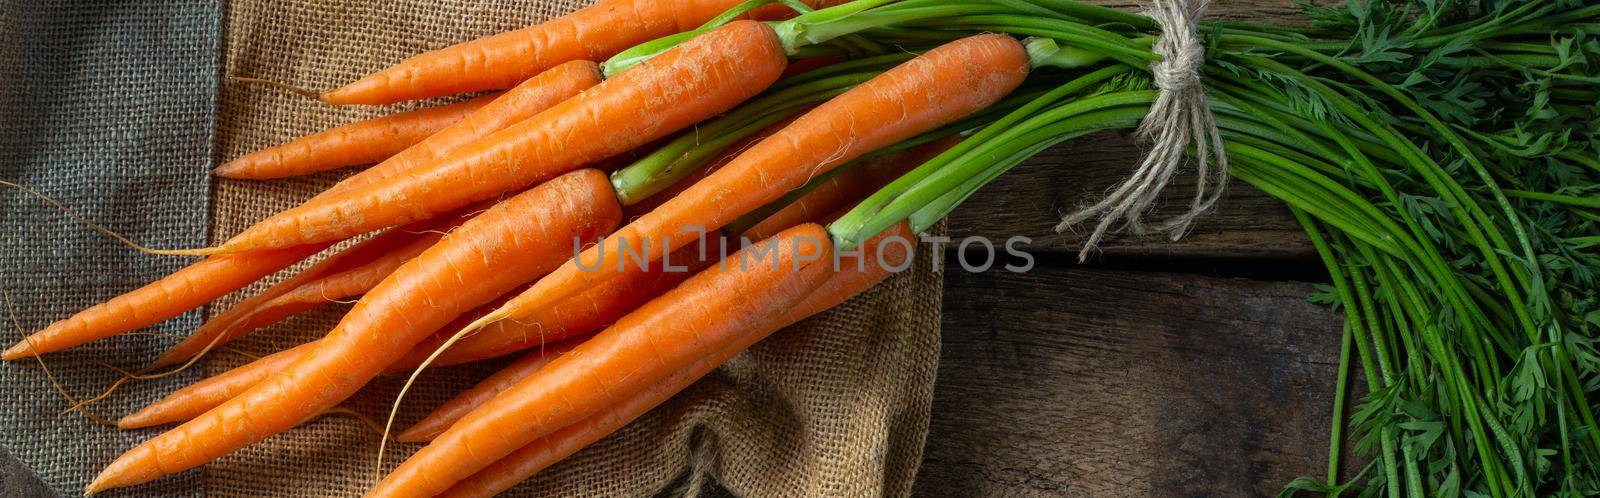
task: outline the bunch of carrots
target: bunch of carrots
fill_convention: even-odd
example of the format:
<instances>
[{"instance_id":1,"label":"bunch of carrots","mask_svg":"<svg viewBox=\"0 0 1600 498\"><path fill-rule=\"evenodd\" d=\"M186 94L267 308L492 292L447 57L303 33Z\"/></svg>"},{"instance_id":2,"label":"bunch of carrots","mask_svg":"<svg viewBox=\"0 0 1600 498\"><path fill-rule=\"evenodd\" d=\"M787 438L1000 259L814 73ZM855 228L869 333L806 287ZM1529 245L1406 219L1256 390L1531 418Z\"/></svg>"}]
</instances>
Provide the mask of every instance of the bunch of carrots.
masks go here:
<instances>
[{"instance_id":1,"label":"bunch of carrots","mask_svg":"<svg viewBox=\"0 0 1600 498\"><path fill-rule=\"evenodd\" d=\"M320 95L328 105L375 104L492 91L463 102L348 124L232 160L215 170L218 176L245 179L278 178L376 162L297 206L264 219L215 247L147 252L205 258L156 282L49 325L4 352L5 361L28 358L127 333L182 314L352 239L362 238L218 314L154 362L153 367L181 369L231 341L329 300L361 297L326 336L191 385L117 422L124 429L179 423L112 461L86 491L132 486L201 465L332 409L381 374L416 374L429 366L457 364L529 351L505 369L439 407L396 439L429 443L370 489L370 496L486 496L497 493L624 426L762 338L873 287L911 258L911 245L883 242L925 230L985 183L1046 147L1094 131L1132 127L1159 97L1147 75L1161 30L1149 18L1068 0L749 0L604 0L562 18L426 53ZM1407 137L1447 133L1417 124L1389 135L1377 125L1344 138L1306 138L1318 120L1300 115L1307 87L1342 105L1337 91L1371 83L1348 56L1356 32L1219 23L1200 27L1211 36L1207 67L1230 153L1243 150L1242 176L1322 223L1363 236L1320 199L1339 179L1279 181L1278 161L1302 159L1308 142L1332 162L1343 152L1395 158ZM1495 25L1479 18L1414 28L1413 36L1432 41L1395 49L1425 51L1455 38L1488 39L1594 24L1596 8L1567 12L1512 2L1493 11ZM1402 93L1361 97L1375 105L1412 102ZM1373 490L1398 492L1391 472L1374 478ZM1394 467L1394 446L1383 446L1377 464ZM1489 482L1485 490L1516 489L1508 482ZM1366 188L1382 179L1344 178Z\"/></svg>"}]
</instances>

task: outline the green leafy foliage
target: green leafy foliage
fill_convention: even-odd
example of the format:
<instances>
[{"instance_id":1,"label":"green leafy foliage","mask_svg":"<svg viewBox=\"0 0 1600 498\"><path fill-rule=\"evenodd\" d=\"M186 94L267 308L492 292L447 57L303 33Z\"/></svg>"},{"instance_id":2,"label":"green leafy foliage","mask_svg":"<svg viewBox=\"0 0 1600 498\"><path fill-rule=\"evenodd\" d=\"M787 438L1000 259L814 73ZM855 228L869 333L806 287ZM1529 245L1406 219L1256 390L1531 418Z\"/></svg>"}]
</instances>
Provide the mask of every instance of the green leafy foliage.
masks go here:
<instances>
[{"instance_id":1,"label":"green leafy foliage","mask_svg":"<svg viewBox=\"0 0 1600 498\"><path fill-rule=\"evenodd\" d=\"M1339 364L1361 368L1367 389L1345 427L1370 464L1356 475L1337 480L1341 444L1331 446L1329 478L1289 482L1283 493L1482 497L1593 496L1600 492L1600 427L1594 411L1600 397L1600 99L1600 7L1591 0L1349 0L1329 6L1302 5L1313 26L1305 30L1220 21L1200 27L1208 48L1204 78L1229 154L1233 175L1284 201L1302 218L1334 280L1308 297L1344 313L1353 345ZM1074 67L1077 76L1125 71L1092 83L1050 71L1035 71L1034 82L1059 89L987 120L996 123L876 194L829 229L887 225L932 203L947 207L1037 149L1097 130L1131 128L1153 100L1147 76L1158 28L1122 13L1070 0L907 0L884 4L838 22L901 30L964 29L1049 38L1054 44L1104 56L1091 67ZM967 8L986 14L930 16Z\"/></svg>"}]
</instances>

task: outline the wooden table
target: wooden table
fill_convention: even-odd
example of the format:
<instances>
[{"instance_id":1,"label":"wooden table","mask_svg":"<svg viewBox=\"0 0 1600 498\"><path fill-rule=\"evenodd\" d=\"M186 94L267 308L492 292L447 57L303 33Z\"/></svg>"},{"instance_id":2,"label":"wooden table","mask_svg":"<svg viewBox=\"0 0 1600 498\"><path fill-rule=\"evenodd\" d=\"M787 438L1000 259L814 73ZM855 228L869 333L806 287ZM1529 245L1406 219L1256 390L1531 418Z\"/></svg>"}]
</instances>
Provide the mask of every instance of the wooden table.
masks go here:
<instances>
[{"instance_id":1,"label":"wooden table","mask_svg":"<svg viewBox=\"0 0 1600 498\"><path fill-rule=\"evenodd\" d=\"M917 489L918 496L1271 496L1293 477L1325 473L1340 326L1339 317L1305 299L1315 282L1325 278L1307 240L1279 202L1236 181L1225 200L1181 242L1123 236L1107 241L1090 264L1077 264L1075 255L1083 240L1075 234L1057 235L1052 228L1058 216L1099 195L1130 171L1140 153L1127 136L1105 134L1062 145L1016 169L976 195L950 218L951 237L1029 235L1037 265L1030 273L947 271L941 354L931 427ZM1231 0L1213 5L1211 17L1292 24L1303 21L1286 0ZM0 453L0 490L27 495L44 491L6 455ZM1188 190L1181 184L1169 189L1177 201L1159 212L1176 212ZM1135 11L1139 2L1112 1L1104 4Z\"/></svg>"},{"instance_id":2,"label":"wooden table","mask_svg":"<svg viewBox=\"0 0 1600 498\"><path fill-rule=\"evenodd\" d=\"M1056 234L1052 227L1059 214L1097 197L1132 168L1139 154L1127 136L1106 135L1059 147L1012 172L978 194L950 218L951 237L1028 235L1038 267L1030 272L946 273L941 360L919 494L966 496L1272 496L1294 477L1325 474L1340 327L1338 316L1306 300L1314 282L1326 279L1310 246L1285 208L1264 194L1236 181L1217 211L1203 219L1183 241L1124 237L1108 241L1088 265L1075 262L1081 236ZM1184 207L1186 197L1176 197L1169 210Z\"/></svg>"},{"instance_id":3,"label":"wooden table","mask_svg":"<svg viewBox=\"0 0 1600 498\"><path fill-rule=\"evenodd\" d=\"M924 464L918 479L919 496L1273 496L1294 477L1325 475L1341 320L1326 308L1306 301L1313 284L1327 279L1307 239L1282 204L1236 180L1216 211L1203 219L1182 242L1128 236L1108 241L1088 265L1075 262L1082 234L1056 234L1052 227L1059 216L1100 195L1130 172L1140 154L1130 136L1106 134L1062 145L1007 174L963 205L950 219L951 237L1027 235L1039 266L1027 274L950 272L946 274L941 359ZM1233 0L1212 5L1212 17L1291 24L1304 23L1298 11L1283 0ZM1157 213L1180 212L1192 190L1181 184L1168 189L1174 200ZM1103 2L1131 11L1137 2Z\"/></svg>"}]
</instances>

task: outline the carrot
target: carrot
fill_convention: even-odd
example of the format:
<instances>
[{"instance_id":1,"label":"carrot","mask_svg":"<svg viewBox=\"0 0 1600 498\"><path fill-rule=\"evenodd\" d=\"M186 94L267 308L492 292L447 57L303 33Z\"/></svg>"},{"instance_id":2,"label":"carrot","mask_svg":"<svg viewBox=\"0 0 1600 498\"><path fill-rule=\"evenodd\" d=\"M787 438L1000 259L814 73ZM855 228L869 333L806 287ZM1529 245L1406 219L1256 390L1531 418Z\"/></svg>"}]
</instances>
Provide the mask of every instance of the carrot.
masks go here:
<instances>
[{"instance_id":1,"label":"carrot","mask_svg":"<svg viewBox=\"0 0 1600 498\"><path fill-rule=\"evenodd\" d=\"M830 178L825 182L750 228L743 235L754 240L764 239L774 233L803 222L818 220L822 216L835 212L848 204L854 204L914 167L918 166L952 146L961 139L958 135L903 150L871 158L864 163L850 168Z\"/></svg>"},{"instance_id":2,"label":"carrot","mask_svg":"<svg viewBox=\"0 0 1600 498\"><path fill-rule=\"evenodd\" d=\"M425 139L414 146L374 166L343 180L328 190L313 198L312 202L331 197L339 192L390 178L443 157L470 144L540 113L600 83L601 77L598 65L589 61L571 61L551 68L519 84L465 119Z\"/></svg>"},{"instance_id":3,"label":"carrot","mask_svg":"<svg viewBox=\"0 0 1600 498\"><path fill-rule=\"evenodd\" d=\"M530 352L436 408L416 424L395 438L401 442L427 442L448 428L457 420L490 399L526 378L558 356L571 350L577 343L563 343L549 345ZM581 342L585 338L579 338L575 342Z\"/></svg>"},{"instance_id":4,"label":"carrot","mask_svg":"<svg viewBox=\"0 0 1600 498\"><path fill-rule=\"evenodd\" d=\"M1024 47L1009 36L988 34L964 38L941 46L896 67L811 110L774 135L753 146L724 167L657 208L635 220L542 279L499 310L484 317L468 329L552 305L611 277L635 263L624 258L621 247L646 248L648 258L656 258L693 240L699 233L689 227L714 230L780 197L818 175L866 153L954 121L998 101L1022 82L1030 67Z\"/></svg>"},{"instance_id":5,"label":"carrot","mask_svg":"<svg viewBox=\"0 0 1600 498\"><path fill-rule=\"evenodd\" d=\"M655 264L647 271L631 272L531 317L498 322L464 338L442 353L433 363L438 366L456 365L498 357L600 329L715 262L725 250L719 245L702 251L697 247L684 249ZM124 419L131 428L186 421L238 395L309 352L308 344L270 355L181 389ZM408 354L385 369L384 374L411 372L466 324L502 305L505 299L498 299L460 317L414 347ZM674 271L664 271L664 263L674 265ZM509 300L514 291L502 297Z\"/></svg>"},{"instance_id":6,"label":"carrot","mask_svg":"<svg viewBox=\"0 0 1600 498\"><path fill-rule=\"evenodd\" d=\"M335 241L329 240L295 248L208 257L156 282L117 297L54 324L32 336L36 350L23 341L7 350L0 358L9 361L58 350L152 325L209 302L292 265L332 245ZM576 61L552 69L507 92L472 115L399 154L346 179L314 199L331 197L339 192L393 177L548 108L599 82L598 66L588 61Z\"/></svg>"},{"instance_id":7,"label":"carrot","mask_svg":"<svg viewBox=\"0 0 1600 498\"><path fill-rule=\"evenodd\" d=\"M87 492L132 485L191 468L293 426L343 400L409 351L414 345L457 316L539 276L567 259L573 246L605 233L620 221L621 211L605 175L595 170L583 170L559 177L511 198L468 221L371 290L318 345L315 352L235 398L123 454L90 483Z\"/></svg>"},{"instance_id":8,"label":"carrot","mask_svg":"<svg viewBox=\"0 0 1600 498\"><path fill-rule=\"evenodd\" d=\"M209 348L226 343L299 312L307 310L325 300L312 301L308 295L321 294L327 287L359 277L369 277L386 265L390 270L419 253L443 236L437 231L451 229L464 219L457 218L442 224L435 219L393 229L344 249L214 316L187 338L170 349L153 363L154 368L184 363ZM340 293L328 297L335 299L355 294ZM367 288L385 275L378 275Z\"/></svg>"},{"instance_id":9,"label":"carrot","mask_svg":"<svg viewBox=\"0 0 1600 498\"><path fill-rule=\"evenodd\" d=\"M727 251L719 237L703 248L698 246L685 248L643 270L636 269L551 307L513 320L500 321L465 336L440 354L433 364L441 366L458 364L501 356L572 336L594 331L610 324L647 301L655 298L721 258ZM504 300L482 308L480 313L465 315L420 344L398 364L411 368L421 364L434 351L469 323L503 304ZM514 292L506 294L505 299L515 296ZM672 265L672 269L665 268L666 263Z\"/></svg>"},{"instance_id":10,"label":"carrot","mask_svg":"<svg viewBox=\"0 0 1600 498\"><path fill-rule=\"evenodd\" d=\"M471 114L495 98L498 94L489 94L459 103L398 113L343 125L292 140L286 143L243 155L216 168L213 174L227 178L260 180L304 175L349 166L376 163L402 151Z\"/></svg>"},{"instance_id":11,"label":"carrot","mask_svg":"<svg viewBox=\"0 0 1600 498\"><path fill-rule=\"evenodd\" d=\"M736 341L713 355L699 360L664 380L578 422L540 438L458 483L438 496L455 498L488 497L499 493L621 428L689 386L735 355L778 330L833 307L874 286L891 275L889 269L903 266L911 254L911 244L883 244L881 253L879 246L887 237L898 237L911 241L913 236L904 222L863 244L860 253L840 253L839 269L799 304L760 326L754 332L740 336Z\"/></svg>"},{"instance_id":12,"label":"carrot","mask_svg":"<svg viewBox=\"0 0 1600 498\"><path fill-rule=\"evenodd\" d=\"M630 272L549 309L525 318L498 322L464 338L443 352L433 363L437 366L456 365L498 357L600 329L717 261L725 251L719 238L704 250L699 247L685 248L641 271ZM238 395L311 350L303 345L258 360L186 387L141 410L128 421L138 427L185 421ZM466 324L498 307L514 295L514 291L460 317L414 347L411 352L385 369L385 375L412 371ZM665 264L673 265L673 271L665 271Z\"/></svg>"},{"instance_id":13,"label":"carrot","mask_svg":"<svg viewBox=\"0 0 1600 498\"><path fill-rule=\"evenodd\" d=\"M8 349L1 356L6 362L60 350L142 328L177 316L319 252L332 243L318 244L242 254L220 255L209 257L157 281L51 324Z\"/></svg>"},{"instance_id":14,"label":"carrot","mask_svg":"<svg viewBox=\"0 0 1600 498\"><path fill-rule=\"evenodd\" d=\"M313 351L317 343L311 342L266 356L241 366L175 391L162 399L118 420L117 427L124 429L135 429L189 420L223 403L275 373L288 367L301 358Z\"/></svg>"},{"instance_id":15,"label":"carrot","mask_svg":"<svg viewBox=\"0 0 1600 498\"><path fill-rule=\"evenodd\" d=\"M390 474L368 496L431 496L536 439L589 416L658 381L729 344L771 314L796 304L826 279L832 262L832 246L824 228L810 223L781 233L730 257L728 264L712 266L660 297L644 305L510 389L462 419Z\"/></svg>"},{"instance_id":16,"label":"carrot","mask_svg":"<svg viewBox=\"0 0 1600 498\"><path fill-rule=\"evenodd\" d=\"M777 122L736 141L709 159L701 166L664 189L630 206L625 207L625 219L632 220L653 210L684 191L691 186L723 167L750 147L781 129L794 119L790 118Z\"/></svg>"},{"instance_id":17,"label":"carrot","mask_svg":"<svg viewBox=\"0 0 1600 498\"><path fill-rule=\"evenodd\" d=\"M193 252L234 252L295 245L345 237L424 218L532 184L628 150L726 110L770 85L785 66L785 55L771 27L752 21L735 21L686 42L545 111L421 167L410 169L405 176L348 189L266 219L218 247Z\"/></svg>"},{"instance_id":18,"label":"carrot","mask_svg":"<svg viewBox=\"0 0 1600 498\"><path fill-rule=\"evenodd\" d=\"M322 95L322 101L332 104L383 104L469 92L506 88L559 63L575 60L604 60L623 50L644 42L693 29L739 4L742 0L603 0L587 8L522 29L481 38L415 56ZM792 11L775 5L759 9L750 15L761 20L777 19Z\"/></svg>"},{"instance_id":19,"label":"carrot","mask_svg":"<svg viewBox=\"0 0 1600 498\"><path fill-rule=\"evenodd\" d=\"M209 348L228 343L261 328L269 326L295 314L309 310L328 302L364 294L401 266L437 243L444 235L481 210L469 208L462 214L438 220L429 220L391 229L346 249L212 318L188 338L171 348L152 364L158 367L182 363Z\"/></svg>"}]
</instances>

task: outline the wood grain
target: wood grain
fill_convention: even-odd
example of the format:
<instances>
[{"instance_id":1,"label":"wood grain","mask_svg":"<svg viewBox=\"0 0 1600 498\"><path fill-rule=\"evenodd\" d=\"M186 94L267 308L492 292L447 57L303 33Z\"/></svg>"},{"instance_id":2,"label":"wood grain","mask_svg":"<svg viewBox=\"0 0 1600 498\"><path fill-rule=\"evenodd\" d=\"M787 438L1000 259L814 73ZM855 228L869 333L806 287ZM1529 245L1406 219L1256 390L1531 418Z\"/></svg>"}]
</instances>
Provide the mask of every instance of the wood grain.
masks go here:
<instances>
[{"instance_id":1,"label":"wood grain","mask_svg":"<svg viewBox=\"0 0 1600 498\"><path fill-rule=\"evenodd\" d=\"M951 237L984 236L996 241L1019 235L1032 238L1031 251L1074 258L1093 226L1080 226L1059 234L1053 229L1063 214L1103 197L1103 193L1124 179L1140 160L1140 151L1127 133L1100 133L1051 148L1009 172L975 194L948 217ZM1214 211L1200 219L1184 239L1176 242L1158 237L1123 234L1108 238L1099 248L1107 255L1157 255L1181 258L1267 259L1308 261L1315 258L1314 250L1284 204L1235 179ZM1165 198L1171 201L1157 207L1152 219L1159 219L1183 211L1194 191L1192 182L1181 178L1168 187Z\"/></svg>"},{"instance_id":2,"label":"wood grain","mask_svg":"<svg viewBox=\"0 0 1600 498\"><path fill-rule=\"evenodd\" d=\"M1310 284L1254 281L1174 274L1041 267L1027 273L947 273L942 355L924 464L918 479L918 496L1272 496L1293 477L1324 473L1339 335L1337 317L1305 300Z\"/></svg>"},{"instance_id":3,"label":"wood grain","mask_svg":"<svg viewBox=\"0 0 1600 498\"><path fill-rule=\"evenodd\" d=\"M1130 173L1142 154L1128 133L1106 133L1072 141L1052 149L1019 166L973 196L949 217L952 237L979 235L1003 239L1017 234L1035 239L1037 250L1067 258L1075 257L1092 225L1059 234L1053 228L1062 215L1098 199ZM1282 203L1240 182L1232 181L1229 194L1212 213L1202 219L1182 241L1174 242L1162 238L1122 235L1109 238L1099 247L1106 256L1153 255L1166 257L1289 260L1308 261L1316 258L1313 249ZM1206 20L1248 21L1287 26L1304 26L1307 20L1293 2L1284 0L1230 0L1211 3ZM1182 211L1193 192L1191 181L1179 178L1167 191L1169 201L1155 211L1158 217ZM1126 11L1139 11L1149 2L1121 0L1091 2ZM1316 0L1319 5L1340 0Z\"/></svg>"}]
</instances>

